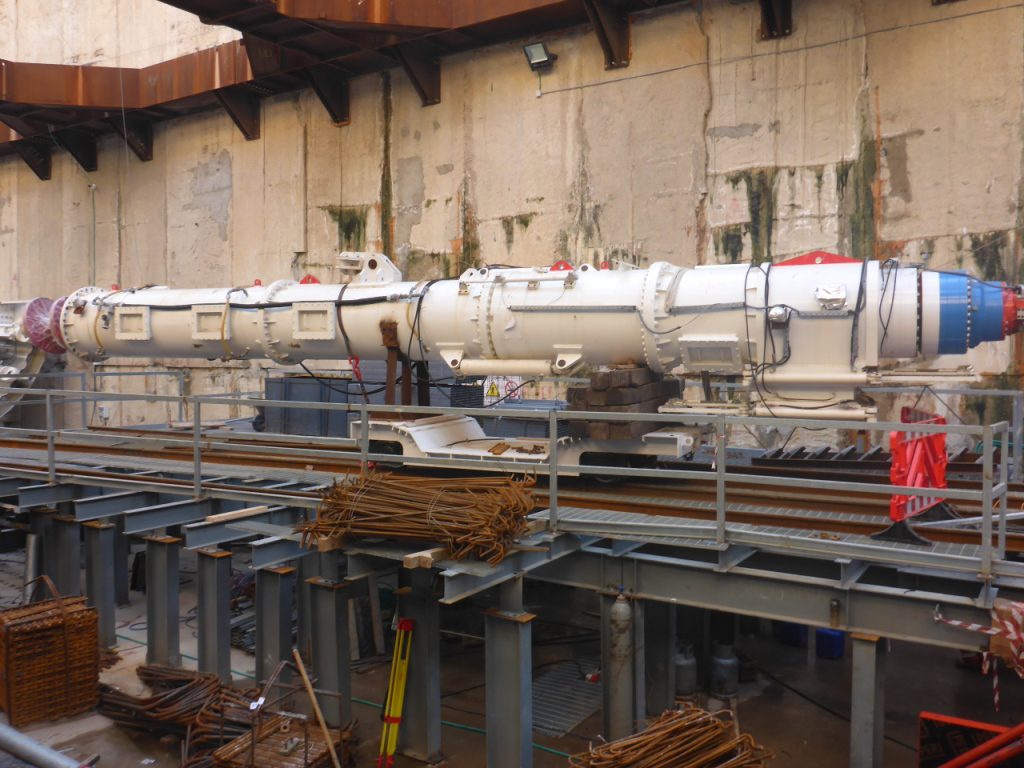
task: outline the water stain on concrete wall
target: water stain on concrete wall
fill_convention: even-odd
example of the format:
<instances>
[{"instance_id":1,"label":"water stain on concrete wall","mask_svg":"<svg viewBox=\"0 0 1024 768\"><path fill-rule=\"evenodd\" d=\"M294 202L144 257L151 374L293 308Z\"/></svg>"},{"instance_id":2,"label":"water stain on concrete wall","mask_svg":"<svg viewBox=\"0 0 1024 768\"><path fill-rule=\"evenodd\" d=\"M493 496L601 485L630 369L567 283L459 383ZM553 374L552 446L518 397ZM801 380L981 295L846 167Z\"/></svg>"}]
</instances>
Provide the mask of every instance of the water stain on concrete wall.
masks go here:
<instances>
[{"instance_id":1,"label":"water stain on concrete wall","mask_svg":"<svg viewBox=\"0 0 1024 768\"><path fill-rule=\"evenodd\" d=\"M216 224L218 235L222 241L227 241L229 229L231 204L233 191L232 157L228 149L222 149L208 159L199 162L190 169L191 178L189 183L190 199L182 206L184 210L198 212L199 218L205 218Z\"/></svg>"}]
</instances>

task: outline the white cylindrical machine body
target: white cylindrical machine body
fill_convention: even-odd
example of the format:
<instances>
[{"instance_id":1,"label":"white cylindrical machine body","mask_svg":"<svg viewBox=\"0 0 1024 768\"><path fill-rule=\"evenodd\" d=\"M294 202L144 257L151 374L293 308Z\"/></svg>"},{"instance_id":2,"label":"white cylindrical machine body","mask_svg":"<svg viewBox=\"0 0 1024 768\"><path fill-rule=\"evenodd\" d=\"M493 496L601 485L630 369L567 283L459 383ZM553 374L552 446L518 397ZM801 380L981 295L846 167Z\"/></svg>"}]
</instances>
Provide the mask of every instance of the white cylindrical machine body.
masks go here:
<instances>
[{"instance_id":1,"label":"white cylindrical machine body","mask_svg":"<svg viewBox=\"0 0 1024 768\"><path fill-rule=\"evenodd\" d=\"M885 360L956 351L1015 331L1003 321L1003 289L965 276L835 257L835 262L681 267L659 262L645 269L600 270L587 266L565 271L543 268L484 268L468 270L458 278L416 282L375 282L359 280L344 285L300 284L290 281L241 288L175 289L161 287L108 291L86 287L68 296L59 313L59 342L87 361L116 356L228 359L268 358L286 366L313 359L384 358L388 342L410 360L443 360L458 375L515 374L534 375L569 374L585 365L636 364L667 374L746 375L768 390L775 385L799 389L802 383L849 388L860 383Z\"/></svg>"}]
</instances>

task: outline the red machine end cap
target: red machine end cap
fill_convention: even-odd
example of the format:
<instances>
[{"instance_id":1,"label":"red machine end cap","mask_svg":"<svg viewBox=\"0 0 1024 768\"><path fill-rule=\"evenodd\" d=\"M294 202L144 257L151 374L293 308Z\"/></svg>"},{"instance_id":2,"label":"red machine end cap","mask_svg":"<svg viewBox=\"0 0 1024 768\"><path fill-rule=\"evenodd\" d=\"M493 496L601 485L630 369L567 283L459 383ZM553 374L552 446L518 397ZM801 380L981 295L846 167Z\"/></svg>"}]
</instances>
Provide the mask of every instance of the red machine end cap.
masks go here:
<instances>
[{"instance_id":1,"label":"red machine end cap","mask_svg":"<svg viewBox=\"0 0 1024 768\"><path fill-rule=\"evenodd\" d=\"M65 352L66 348L59 326L61 310L67 297L62 297L55 302L45 297L37 297L28 303L24 314L22 323L24 332L35 347L51 354L61 354Z\"/></svg>"}]
</instances>

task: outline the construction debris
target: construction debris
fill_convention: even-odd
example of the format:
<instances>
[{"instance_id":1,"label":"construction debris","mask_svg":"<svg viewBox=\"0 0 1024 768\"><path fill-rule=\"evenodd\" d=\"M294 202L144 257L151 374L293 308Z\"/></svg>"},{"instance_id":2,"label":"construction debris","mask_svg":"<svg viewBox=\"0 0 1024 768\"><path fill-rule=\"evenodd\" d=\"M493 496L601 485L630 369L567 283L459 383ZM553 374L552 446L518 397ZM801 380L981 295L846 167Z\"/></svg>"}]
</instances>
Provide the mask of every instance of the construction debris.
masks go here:
<instances>
[{"instance_id":1,"label":"construction debris","mask_svg":"<svg viewBox=\"0 0 1024 768\"><path fill-rule=\"evenodd\" d=\"M333 485L325 494L316 519L300 527L304 547L336 547L349 538L378 537L425 542L445 546L453 560L475 557L493 564L501 562L519 537L528 532L526 517L535 507L532 478L488 477L431 479L406 477L388 473L372 472Z\"/></svg>"},{"instance_id":2,"label":"construction debris","mask_svg":"<svg viewBox=\"0 0 1024 768\"><path fill-rule=\"evenodd\" d=\"M182 746L182 768L292 768L330 768L335 744L340 745L343 758L339 763L347 764L353 733L353 726L342 731L322 729L301 714L271 711L266 704L269 688L242 690L222 684L215 675L159 665L142 665L136 670L140 680L152 690L151 696L134 696L106 684L101 686L99 711L121 726L143 731L160 738L180 739ZM334 741L328 747L324 733Z\"/></svg>"},{"instance_id":3,"label":"construction debris","mask_svg":"<svg viewBox=\"0 0 1024 768\"><path fill-rule=\"evenodd\" d=\"M87 607L85 597L61 597L50 579L42 575L41 579L53 595L52 599L0 611L0 708L7 714L8 722L15 727L43 720L54 720L93 709L96 705L99 664L97 615L94 609Z\"/></svg>"},{"instance_id":4,"label":"construction debris","mask_svg":"<svg viewBox=\"0 0 1024 768\"><path fill-rule=\"evenodd\" d=\"M639 734L591 747L589 751L569 758L569 765L575 768L763 768L773 756L746 734L737 734L733 714L725 710L713 714L694 706L687 705L681 710L668 710Z\"/></svg>"}]
</instances>

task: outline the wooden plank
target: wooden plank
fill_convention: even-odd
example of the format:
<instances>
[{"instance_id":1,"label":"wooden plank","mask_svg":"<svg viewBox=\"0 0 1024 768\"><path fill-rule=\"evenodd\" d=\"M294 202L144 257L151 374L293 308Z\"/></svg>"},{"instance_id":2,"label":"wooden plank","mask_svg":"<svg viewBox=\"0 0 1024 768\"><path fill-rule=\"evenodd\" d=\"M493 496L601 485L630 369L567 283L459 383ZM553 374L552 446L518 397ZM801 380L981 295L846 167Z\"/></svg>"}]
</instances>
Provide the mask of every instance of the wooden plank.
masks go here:
<instances>
[{"instance_id":1,"label":"wooden plank","mask_svg":"<svg viewBox=\"0 0 1024 768\"><path fill-rule=\"evenodd\" d=\"M265 513L269 510L269 506L262 505L211 515L205 518L204 522L213 523L219 523L246 518Z\"/></svg>"},{"instance_id":2,"label":"wooden plank","mask_svg":"<svg viewBox=\"0 0 1024 768\"><path fill-rule=\"evenodd\" d=\"M404 556L403 561L404 567L408 569L423 568L431 568L437 562L451 557L450 551L444 547L438 547L411 553Z\"/></svg>"}]
</instances>

